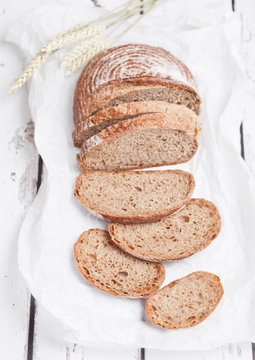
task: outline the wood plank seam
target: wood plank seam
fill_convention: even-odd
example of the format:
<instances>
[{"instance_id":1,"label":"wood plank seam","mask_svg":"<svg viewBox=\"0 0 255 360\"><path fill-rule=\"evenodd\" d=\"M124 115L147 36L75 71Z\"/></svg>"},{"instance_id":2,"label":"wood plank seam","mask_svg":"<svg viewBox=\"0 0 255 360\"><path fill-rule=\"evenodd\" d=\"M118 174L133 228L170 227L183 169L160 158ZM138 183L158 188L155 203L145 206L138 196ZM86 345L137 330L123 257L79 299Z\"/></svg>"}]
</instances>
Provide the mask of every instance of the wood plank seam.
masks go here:
<instances>
[{"instance_id":1,"label":"wood plank seam","mask_svg":"<svg viewBox=\"0 0 255 360\"><path fill-rule=\"evenodd\" d=\"M101 6L98 2L97 0L91 0L96 7L101 7Z\"/></svg>"},{"instance_id":2,"label":"wood plank seam","mask_svg":"<svg viewBox=\"0 0 255 360\"><path fill-rule=\"evenodd\" d=\"M28 343L27 352L27 360L33 360L34 347L35 329L35 319L36 305L36 301L32 294L31 293L30 302L29 321L28 336L28 340L27 345ZM41 156L39 154L38 165L38 171L37 180L36 193L38 193L39 189L40 188L42 179L43 163Z\"/></svg>"},{"instance_id":3,"label":"wood plank seam","mask_svg":"<svg viewBox=\"0 0 255 360\"><path fill-rule=\"evenodd\" d=\"M140 351L140 360L145 360L145 348L141 348Z\"/></svg>"}]
</instances>

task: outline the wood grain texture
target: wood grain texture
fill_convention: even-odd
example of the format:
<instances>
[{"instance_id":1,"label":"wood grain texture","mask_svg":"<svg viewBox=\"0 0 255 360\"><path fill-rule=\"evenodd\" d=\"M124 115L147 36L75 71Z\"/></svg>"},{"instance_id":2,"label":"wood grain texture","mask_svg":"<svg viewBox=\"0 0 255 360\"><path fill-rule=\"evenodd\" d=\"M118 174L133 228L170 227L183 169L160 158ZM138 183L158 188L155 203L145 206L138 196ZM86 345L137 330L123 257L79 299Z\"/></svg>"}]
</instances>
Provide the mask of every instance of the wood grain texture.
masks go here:
<instances>
[{"instance_id":1,"label":"wood grain texture","mask_svg":"<svg viewBox=\"0 0 255 360\"><path fill-rule=\"evenodd\" d=\"M84 347L77 344L68 344L67 347L67 355L66 360L97 360L101 359L106 360L140 360L140 350L136 348L114 347L103 348L97 347L88 346Z\"/></svg>"},{"instance_id":2,"label":"wood grain texture","mask_svg":"<svg viewBox=\"0 0 255 360\"><path fill-rule=\"evenodd\" d=\"M146 360L159 360L157 359L164 360L252 360L252 350L251 343L247 342L247 343L232 344L223 346L216 349L212 351L195 351L191 352L181 351L168 351L158 350L146 349Z\"/></svg>"},{"instance_id":3,"label":"wood grain texture","mask_svg":"<svg viewBox=\"0 0 255 360\"><path fill-rule=\"evenodd\" d=\"M45 309L41 305L37 303L36 307L35 320L34 339L33 356L33 360L68 360L66 344L63 339L63 334L61 326L57 320ZM81 360L82 356L78 359Z\"/></svg>"}]
</instances>

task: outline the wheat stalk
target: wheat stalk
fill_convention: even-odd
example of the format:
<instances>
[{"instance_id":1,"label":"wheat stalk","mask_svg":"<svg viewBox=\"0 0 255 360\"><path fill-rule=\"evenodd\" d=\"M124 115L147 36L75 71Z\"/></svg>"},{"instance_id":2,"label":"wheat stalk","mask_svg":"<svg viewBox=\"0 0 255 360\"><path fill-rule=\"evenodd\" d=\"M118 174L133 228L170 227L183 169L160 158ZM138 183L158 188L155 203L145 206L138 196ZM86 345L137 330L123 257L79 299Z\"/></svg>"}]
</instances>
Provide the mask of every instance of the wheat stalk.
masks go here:
<instances>
[{"instance_id":1,"label":"wheat stalk","mask_svg":"<svg viewBox=\"0 0 255 360\"><path fill-rule=\"evenodd\" d=\"M138 0L130 0L126 5L116 8L112 14L100 17L90 22L82 23L71 28L58 35L43 46L41 50L24 69L21 74L16 80L9 90L9 94L13 94L31 77L35 70L39 68L53 53L66 46L79 42L81 42L63 58L61 62L61 67L67 67L65 75L69 75L83 65L90 59L99 52L104 50L116 41L138 21L158 4L160 0L143 0L143 3ZM134 16L136 15L139 17L120 34L111 40L102 40L96 41L104 32L105 30L122 22ZM141 6L143 10L142 16L140 15L141 11Z\"/></svg>"},{"instance_id":2,"label":"wheat stalk","mask_svg":"<svg viewBox=\"0 0 255 360\"><path fill-rule=\"evenodd\" d=\"M99 36L105 29L105 25L100 26L93 26L73 32L74 33L67 33L63 36L58 36L48 42L36 56L23 70L20 76L16 80L9 90L9 94L13 94L29 79L37 68L39 68L52 53L67 45L71 44L85 38L95 38Z\"/></svg>"},{"instance_id":3,"label":"wheat stalk","mask_svg":"<svg viewBox=\"0 0 255 360\"><path fill-rule=\"evenodd\" d=\"M89 39L100 35L106 28L105 24L100 26L98 25L95 26L87 27L88 28L78 30L73 32L64 34L65 35L60 35L51 40L43 47L41 51L53 53L55 51L66 46L79 41L83 39Z\"/></svg>"},{"instance_id":4,"label":"wheat stalk","mask_svg":"<svg viewBox=\"0 0 255 360\"><path fill-rule=\"evenodd\" d=\"M15 83L13 84L9 90L9 94L13 94L14 93L31 77L35 70L39 68L44 61L52 54L48 53L45 53L41 52L36 55L36 56L24 69L20 76L16 79Z\"/></svg>"}]
</instances>

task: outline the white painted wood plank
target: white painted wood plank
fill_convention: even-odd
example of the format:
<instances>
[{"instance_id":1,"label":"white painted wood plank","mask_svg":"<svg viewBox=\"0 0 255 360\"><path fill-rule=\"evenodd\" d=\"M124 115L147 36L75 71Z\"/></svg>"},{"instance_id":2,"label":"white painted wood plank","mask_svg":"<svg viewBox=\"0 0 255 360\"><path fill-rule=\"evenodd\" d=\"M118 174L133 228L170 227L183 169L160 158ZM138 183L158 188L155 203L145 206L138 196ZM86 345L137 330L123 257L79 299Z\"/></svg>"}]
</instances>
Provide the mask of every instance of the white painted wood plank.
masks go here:
<instances>
[{"instance_id":1,"label":"white painted wood plank","mask_svg":"<svg viewBox=\"0 0 255 360\"><path fill-rule=\"evenodd\" d=\"M192 352L180 351L166 351L160 350L146 349L145 354L145 359L148 360L159 360L157 359L164 360L252 360L252 348L251 343L247 342L248 343L232 344L220 347L212 351L196 351Z\"/></svg>"},{"instance_id":2,"label":"white painted wood plank","mask_svg":"<svg viewBox=\"0 0 255 360\"><path fill-rule=\"evenodd\" d=\"M0 166L1 170L0 187L0 208L1 220L0 235L1 239L0 246L1 261L0 266L0 312L1 324L0 328L1 358L6 359L25 359L27 354L27 341L29 314L30 296L25 283L18 270L17 259L17 240L19 229L26 211L34 196L36 190L37 168L38 157L33 142L33 128L27 108L26 91L24 90L12 98L7 95L9 86L15 76L21 69L21 64L16 54L9 45L0 42L0 76L1 80L0 91L0 116L1 120L0 143ZM2 0L0 7L0 40L3 38L7 24L13 20L15 11L11 11L20 7Z\"/></svg>"},{"instance_id":3,"label":"white painted wood plank","mask_svg":"<svg viewBox=\"0 0 255 360\"><path fill-rule=\"evenodd\" d=\"M33 360L48 360L52 359L57 360L67 360L68 356L65 341L64 343L61 327L58 321L45 309L37 303L36 305L35 324L34 342L33 355ZM81 360L82 356L78 359Z\"/></svg>"},{"instance_id":4,"label":"white painted wood plank","mask_svg":"<svg viewBox=\"0 0 255 360\"><path fill-rule=\"evenodd\" d=\"M255 4L254 0L236 0L236 11L240 16L242 23L242 42L240 48L241 57L244 63L247 80L247 87L245 99L245 108L242 120L243 122L244 144L245 159L249 169L252 174L255 175L255 124L254 120L255 100L255 20Z\"/></svg>"},{"instance_id":5,"label":"white painted wood plank","mask_svg":"<svg viewBox=\"0 0 255 360\"><path fill-rule=\"evenodd\" d=\"M65 343L63 340L63 336L60 324L41 306L37 304L36 310L35 323L34 353L34 360L46 360L50 359L59 360L98 360L102 359L107 360L140 360L140 349L134 348L121 348L115 347L103 348L88 346L84 347L77 344L69 343Z\"/></svg>"},{"instance_id":6,"label":"white painted wood plank","mask_svg":"<svg viewBox=\"0 0 255 360\"><path fill-rule=\"evenodd\" d=\"M98 360L102 359L107 360L140 360L140 349L134 348L126 348L120 347L122 348L115 347L107 348L103 348L87 346L85 348L79 345L74 344L70 344L67 348L67 360Z\"/></svg>"},{"instance_id":7,"label":"white painted wood plank","mask_svg":"<svg viewBox=\"0 0 255 360\"><path fill-rule=\"evenodd\" d=\"M2 0L0 6L0 116L1 120L0 143L0 166L1 170L0 187L0 207L1 221L0 234L1 238L0 247L1 258L0 267L0 312L1 324L0 329L1 359L27 359L27 347L30 301L30 294L24 281L18 270L17 259L17 242L19 229L26 212L36 193L38 161L38 155L33 142L33 125L28 111L26 90L22 89L19 93L12 97L8 96L8 88L22 68L22 64L16 50L2 41L8 26L19 17L26 13L28 7L32 5L30 0L18 1L11 1ZM34 4L40 2L36 0Z\"/></svg>"},{"instance_id":8,"label":"white painted wood plank","mask_svg":"<svg viewBox=\"0 0 255 360\"><path fill-rule=\"evenodd\" d=\"M26 355L27 333L30 295L23 279L18 271L17 260L17 241L19 229L26 211L34 196L36 188L37 168L38 158L34 147L32 133L32 126L26 104L26 95L24 90L15 97L11 98L7 95L8 87L13 77L13 73L18 71L20 67L18 60L8 45L0 44L0 76L1 80L0 99L0 116L1 120L0 143L0 167L1 171L0 186L0 209L1 219L0 236L1 240L0 245L1 260L0 265L0 313L1 323L0 330L1 356L5 359L23 359Z\"/></svg>"}]
</instances>

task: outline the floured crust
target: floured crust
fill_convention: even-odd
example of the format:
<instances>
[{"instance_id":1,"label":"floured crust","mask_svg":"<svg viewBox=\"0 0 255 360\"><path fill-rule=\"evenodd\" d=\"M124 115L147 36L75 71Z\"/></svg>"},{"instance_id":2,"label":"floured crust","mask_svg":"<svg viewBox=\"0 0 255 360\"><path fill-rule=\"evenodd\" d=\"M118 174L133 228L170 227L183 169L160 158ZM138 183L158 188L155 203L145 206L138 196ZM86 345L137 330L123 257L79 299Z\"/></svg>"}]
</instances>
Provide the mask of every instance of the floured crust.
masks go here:
<instances>
[{"instance_id":1,"label":"floured crust","mask_svg":"<svg viewBox=\"0 0 255 360\"><path fill-rule=\"evenodd\" d=\"M191 197L195 187L195 182L194 178L192 174L181 170L158 170L158 172L166 172L173 173L189 177L189 190L186 196L186 198L173 208L167 209L163 212L145 216L146 215L140 216L123 216L125 215L118 216L109 213L105 213L99 212L91 208L87 202L83 200L81 195L79 193L80 184L82 180L82 178L85 174L91 172L85 172L77 177L75 187L74 194L81 203L88 209L93 212L95 212L100 215L104 218L113 222L116 222L124 224L137 224L142 223L153 222L159 220L176 212L183 207L184 207ZM134 173L134 171L122 170L123 171L111 171L111 173L116 173L123 174ZM95 170L98 173L110 173L107 171ZM144 174L144 171L135 171L135 174ZM146 171L146 173L152 173L155 171Z\"/></svg>"},{"instance_id":2,"label":"floured crust","mask_svg":"<svg viewBox=\"0 0 255 360\"><path fill-rule=\"evenodd\" d=\"M215 309L219 303L224 293L224 290L219 277L216 275L208 272L202 271L198 271L190 274L184 277L174 281L164 287L157 292L148 299L146 303L145 312L147 317L154 325L174 330L182 328L188 328L196 325L200 323L206 319ZM188 279L192 282L192 278L203 279L206 281L211 282L216 286L217 290L217 294L214 295L218 298L214 305L211 309L207 309L207 312L202 315L199 320L191 325L187 323L186 326L179 327L173 326L163 326L155 317L155 308L154 303L156 294L166 294L170 297L171 296L170 292L172 288L184 279Z\"/></svg>"},{"instance_id":3,"label":"floured crust","mask_svg":"<svg viewBox=\"0 0 255 360\"><path fill-rule=\"evenodd\" d=\"M175 116L172 117L165 114L160 113L150 114L141 115L136 117L121 121L117 123L106 128L96 135L93 136L83 143L81 149L80 154L77 154L77 160L83 172L89 170L84 166L83 161L85 160L87 152L88 152L96 146L100 144L104 141L110 140L116 136L132 131L140 130L144 128L148 129L149 128L163 128L176 129L180 131L193 138L195 143L196 149L193 155L194 155L198 147L197 135L196 130L189 129L189 125L183 118L179 119L178 116L178 112L176 112ZM141 166L134 168L145 168L148 166ZM168 164L173 166L173 163Z\"/></svg>"},{"instance_id":4,"label":"floured crust","mask_svg":"<svg viewBox=\"0 0 255 360\"><path fill-rule=\"evenodd\" d=\"M181 212L184 208L193 203L198 203L202 206L209 206L214 215L215 221L215 225L213 231L209 237L208 235L207 241L202 245L195 250L191 251L186 250L186 254L181 256L176 257L169 257L166 251L164 256L156 256L158 257L146 255L142 253L142 249L132 246L132 251L130 247L124 245L114 232L114 226L119 224L109 223L108 230L112 240L114 241L116 245L133 256L146 260L151 261L168 261L181 260L194 254L199 251L203 250L205 248L217 237L220 232L221 228L221 218L218 210L216 206L211 202L207 200L203 199L190 199L187 204L174 213L174 215ZM169 231L169 236L174 234ZM169 244L170 247L174 246L174 244ZM130 230L135 231L131 226Z\"/></svg>"},{"instance_id":5,"label":"floured crust","mask_svg":"<svg viewBox=\"0 0 255 360\"><path fill-rule=\"evenodd\" d=\"M187 90L194 94L199 104L201 101L197 91L197 87L194 79L188 68L182 62L167 51L161 48L140 44L128 44L109 49L96 55L85 67L78 81L75 92L73 109L74 113L74 123L77 124L89 116L94 112L103 107L108 101L125 93L129 87L140 86L161 86L174 87Z\"/></svg>"},{"instance_id":6,"label":"floured crust","mask_svg":"<svg viewBox=\"0 0 255 360\"><path fill-rule=\"evenodd\" d=\"M89 117L78 124L73 134L74 144L79 147L86 139L87 141L90 136L91 129L113 120L117 118L116 122L130 118L133 118L142 115L156 113L162 113L159 117L161 120L164 116L171 121L174 127L184 130L190 135L196 137L201 129L198 117L193 111L182 105L172 104L162 101L143 101L139 102L124 103L117 106L109 107L106 108Z\"/></svg>"},{"instance_id":7,"label":"floured crust","mask_svg":"<svg viewBox=\"0 0 255 360\"><path fill-rule=\"evenodd\" d=\"M151 286L151 289L144 294L135 295L133 294L128 294L126 295L122 293L119 293L115 291L110 289L106 289L101 286L98 285L86 272L80 264L79 258L79 254L77 249L80 243L81 245L83 241L83 239L84 233L83 233L74 245L74 256L76 263L78 269L82 276L91 284L99 289L112 295L123 297L134 298L145 298L152 294L158 290L162 284L165 278L165 269L163 265L159 263L155 264L152 263L152 266L156 266L158 270L158 281L157 285ZM107 231L99 229L91 229L87 231L86 232L84 232L89 234L93 232L98 231L108 234ZM120 250L120 255L122 254L122 250ZM126 269L122 269L123 272Z\"/></svg>"}]
</instances>

